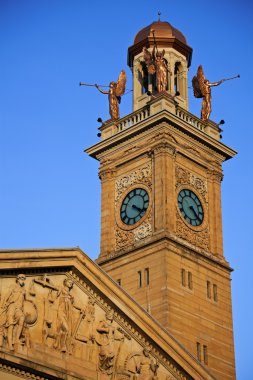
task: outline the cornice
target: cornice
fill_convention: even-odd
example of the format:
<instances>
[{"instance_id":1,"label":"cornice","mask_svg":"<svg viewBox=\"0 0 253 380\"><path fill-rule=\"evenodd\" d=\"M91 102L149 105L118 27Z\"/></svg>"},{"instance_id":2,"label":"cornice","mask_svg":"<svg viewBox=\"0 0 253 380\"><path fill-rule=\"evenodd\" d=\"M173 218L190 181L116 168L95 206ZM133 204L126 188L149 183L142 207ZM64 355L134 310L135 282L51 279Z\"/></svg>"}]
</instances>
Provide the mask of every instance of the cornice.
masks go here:
<instances>
[{"instance_id":1,"label":"cornice","mask_svg":"<svg viewBox=\"0 0 253 380\"><path fill-rule=\"evenodd\" d=\"M110 137L105 139L94 145L84 151L94 158L98 159L98 156L102 153L142 133L147 130L151 129L164 122L177 129L212 150L224 157L224 161L233 157L237 152L231 148L213 138L203 131L200 130L186 122L174 114L167 110L163 110L148 117L144 120L139 122L132 126L114 134Z\"/></svg>"}]
</instances>

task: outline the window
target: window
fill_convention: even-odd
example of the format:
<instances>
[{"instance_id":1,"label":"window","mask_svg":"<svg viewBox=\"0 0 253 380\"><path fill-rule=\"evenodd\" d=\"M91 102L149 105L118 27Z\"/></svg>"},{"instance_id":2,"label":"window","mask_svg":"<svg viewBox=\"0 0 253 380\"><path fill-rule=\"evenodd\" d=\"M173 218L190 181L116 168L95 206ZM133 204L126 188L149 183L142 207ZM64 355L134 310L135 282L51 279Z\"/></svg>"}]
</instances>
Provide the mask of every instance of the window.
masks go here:
<instances>
[{"instance_id":1,"label":"window","mask_svg":"<svg viewBox=\"0 0 253 380\"><path fill-rule=\"evenodd\" d=\"M207 296L209 300L213 299L214 302L218 302L218 288L216 284L213 284L209 281L207 281Z\"/></svg>"},{"instance_id":2,"label":"window","mask_svg":"<svg viewBox=\"0 0 253 380\"><path fill-rule=\"evenodd\" d=\"M203 351L203 362L206 366L208 363L208 350L207 345L203 345L203 347L200 342L198 342L196 343L197 353L197 357L199 361L202 361L202 355L201 355Z\"/></svg>"},{"instance_id":3,"label":"window","mask_svg":"<svg viewBox=\"0 0 253 380\"><path fill-rule=\"evenodd\" d=\"M185 269L181 269L181 280L182 286L186 287L184 286L186 286L185 275Z\"/></svg>"},{"instance_id":4,"label":"window","mask_svg":"<svg viewBox=\"0 0 253 380\"><path fill-rule=\"evenodd\" d=\"M184 287L186 287L191 290L193 289L193 286L192 273L182 268L181 271L181 285Z\"/></svg>"},{"instance_id":5,"label":"window","mask_svg":"<svg viewBox=\"0 0 253 380\"><path fill-rule=\"evenodd\" d=\"M216 303L218 301L217 286L216 284L213 284L213 298Z\"/></svg>"},{"instance_id":6,"label":"window","mask_svg":"<svg viewBox=\"0 0 253 380\"><path fill-rule=\"evenodd\" d=\"M142 272L140 271L138 271L139 283L139 287L142 287Z\"/></svg>"},{"instance_id":7,"label":"window","mask_svg":"<svg viewBox=\"0 0 253 380\"><path fill-rule=\"evenodd\" d=\"M207 366L208 362L208 357L207 346L205 345L203 345L203 356L204 364L206 364Z\"/></svg>"},{"instance_id":8,"label":"window","mask_svg":"<svg viewBox=\"0 0 253 380\"><path fill-rule=\"evenodd\" d=\"M149 278L149 268L145 268L145 272L144 270L145 274L145 276L146 284L148 287L150 279Z\"/></svg>"},{"instance_id":9,"label":"window","mask_svg":"<svg viewBox=\"0 0 253 380\"><path fill-rule=\"evenodd\" d=\"M193 288L192 283L192 273L190 272L188 272L188 288L191 289Z\"/></svg>"},{"instance_id":10,"label":"window","mask_svg":"<svg viewBox=\"0 0 253 380\"><path fill-rule=\"evenodd\" d=\"M117 285L121 285L121 279L117 279L117 281L115 281L119 284Z\"/></svg>"},{"instance_id":11,"label":"window","mask_svg":"<svg viewBox=\"0 0 253 380\"><path fill-rule=\"evenodd\" d=\"M201 344L198 342L196 343L197 347L197 357L200 362L201 360Z\"/></svg>"},{"instance_id":12,"label":"window","mask_svg":"<svg viewBox=\"0 0 253 380\"><path fill-rule=\"evenodd\" d=\"M210 300L211 298L211 285L210 281L207 281L207 296Z\"/></svg>"}]
</instances>

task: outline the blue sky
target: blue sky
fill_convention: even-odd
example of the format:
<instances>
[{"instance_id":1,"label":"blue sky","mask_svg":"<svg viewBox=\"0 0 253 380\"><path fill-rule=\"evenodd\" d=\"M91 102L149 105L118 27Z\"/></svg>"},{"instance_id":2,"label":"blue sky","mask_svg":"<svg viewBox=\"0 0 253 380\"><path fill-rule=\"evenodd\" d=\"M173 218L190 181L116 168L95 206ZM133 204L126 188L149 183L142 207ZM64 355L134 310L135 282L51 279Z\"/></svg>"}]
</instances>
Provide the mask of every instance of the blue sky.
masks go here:
<instances>
[{"instance_id":1,"label":"blue sky","mask_svg":"<svg viewBox=\"0 0 253 380\"><path fill-rule=\"evenodd\" d=\"M252 225L253 205L251 193L253 187L252 172L252 77L252 45L253 29L252 25L253 7L250 1L236 1L214 0L204 5L203 1L164 1L138 0L120 1L48 0L0 0L0 146L0 166L1 170L0 187L0 248L36 248L80 246L94 260L99 254L100 196L100 186L97 174L98 163L84 154L82 150L97 142L98 117L109 118L107 98L93 88L78 87L79 81L107 84L112 80L116 80L121 69L125 69L128 77L127 87L131 89L131 74L126 62L127 50L139 30L157 19L157 10L162 11L161 19L169 22L183 32L193 50L192 66L189 71L189 80L193 77L199 64L203 65L207 79L211 81L240 74L240 79L226 82L213 90L213 111L210 118L216 122L224 118L223 142L238 151L238 156L224 164L224 178L222 186L223 227L225 256L235 271L232 275L233 305L237 374L239 380L251 380L252 334L253 307L252 302ZM122 98L121 115L131 113L131 92ZM199 115L202 102L190 93L190 112Z\"/></svg>"}]
</instances>

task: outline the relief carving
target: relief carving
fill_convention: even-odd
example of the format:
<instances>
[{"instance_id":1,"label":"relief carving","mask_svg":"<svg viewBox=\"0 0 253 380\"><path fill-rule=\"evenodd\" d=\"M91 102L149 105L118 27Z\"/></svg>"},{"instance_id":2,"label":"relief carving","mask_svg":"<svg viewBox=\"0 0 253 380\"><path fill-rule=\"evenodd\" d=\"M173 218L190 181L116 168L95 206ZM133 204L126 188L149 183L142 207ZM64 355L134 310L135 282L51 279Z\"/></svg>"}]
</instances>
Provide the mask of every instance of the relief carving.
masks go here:
<instances>
[{"instance_id":1,"label":"relief carving","mask_svg":"<svg viewBox=\"0 0 253 380\"><path fill-rule=\"evenodd\" d=\"M208 177L219 184L220 184L223 179L223 174L219 171L214 170L210 170L209 172L208 170Z\"/></svg>"},{"instance_id":2,"label":"relief carving","mask_svg":"<svg viewBox=\"0 0 253 380\"><path fill-rule=\"evenodd\" d=\"M16 285L11 286L3 300L0 312L0 347L2 347L6 341L9 350L13 351L16 345L25 345L30 346L29 327L33 326L36 322L38 317L37 308L33 300L28 298L28 293L25 288L26 276L23 274L19 274L16 278Z\"/></svg>"},{"instance_id":3,"label":"relief carving","mask_svg":"<svg viewBox=\"0 0 253 380\"><path fill-rule=\"evenodd\" d=\"M110 168L106 169L100 169L100 170L98 175L99 177L102 181L106 179L110 179L114 177L115 173L115 170Z\"/></svg>"},{"instance_id":4,"label":"relief carving","mask_svg":"<svg viewBox=\"0 0 253 380\"><path fill-rule=\"evenodd\" d=\"M117 228L115 232L116 244L116 249L118 250L131 245L134 243L134 233L131 231L125 231Z\"/></svg>"},{"instance_id":5,"label":"relief carving","mask_svg":"<svg viewBox=\"0 0 253 380\"><path fill-rule=\"evenodd\" d=\"M48 339L51 338L54 342L52 345L53 348L61 352L66 352L70 354L73 352L74 342L80 324L85 315L84 310L75 304L75 299L71 292L75 283L70 279L64 278L62 286L55 286L46 274L41 277L33 279L32 287L34 288L34 284L37 284L45 288L49 289L48 296L44 301L44 315L42 333L42 340L45 345L48 345ZM79 315L77 320L74 311L75 310L79 311Z\"/></svg>"},{"instance_id":6,"label":"relief carving","mask_svg":"<svg viewBox=\"0 0 253 380\"><path fill-rule=\"evenodd\" d=\"M75 336L81 321L84 315L84 313L81 308L80 308L74 304L74 298L70 291L73 289L74 282L70 279L66 278L63 282L63 286L59 289L57 294L58 304L57 316L56 329L56 335L54 347L61 352L65 352L72 353L73 347L73 339L75 339ZM75 325L74 323L74 318L73 314L74 308L80 311L80 315Z\"/></svg>"},{"instance_id":7,"label":"relief carving","mask_svg":"<svg viewBox=\"0 0 253 380\"><path fill-rule=\"evenodd\" d=\"M160 144L155 146L153 149L153 150L155 154L160 153L168 153L172 155L175 155L176 149L171 145L166 142L161 142Z\"/></svg>"},{"instance_id":8,"label":"relief carving","mask_svg":"<svg viewBox=\"0 0 253 380\"><path fill-rule=\"evenodd\" d=\"M133 230L134 238L135 241L139 241L147 237L152 235L152 229L151 218L152 212L150 212L148 219L138 227L137 228Z\"/></svg>"},{"instance_id":9,"label":"relief carving","mask_svg":"<svg viewBox=\"0 0 253 380\"><path fill-rule=\"evenodd\" d=\"M97 329L98 335L96 340L99 347L99 369L102 373L106 373L107 375L111 375L117 371L117 365L119 358L121 347L124 341L125 335L123 334L121 329L117 328L114 324L114 314L112 310L108 310L105 315L105 319L99 322ZM117 345L117 341L121 342Z\"/></svg>"},{"instance_id":10,"label":"relief carving","mask_svg":"<svg viewBox=\"0 0 253 380\"><path fill-rule=\"evenodd\" d=\"M190 173L186 170L178 166L176 166L176 188L180 186L185 184L189 184L190 182Z\"/></svg>"},{"instance_id":11,"label":"relief carving","mask_svg":"<svg viewBox=\"0 0 253 380\"><path fill-rule=\"evenodd\" d=\"M187 170L179 166L176 166L176 188L177 188L183 185L190 185L194 188L201 194L207 204L207 181L191 173Z\"/></svg>"},{"instance_id":12,"label":"relief carving","mask_svg":"<svg viewBox=\"0 0 253 380\"><path fill-rule=\"evenodd\" d=\"M190 183L202 196L207 203L207 182L202 179L198 177L193 174L191 174L190 177Z\"/></svg>"},{"instance_id":13,"label":"relief carving","mask_svg":"<svg viewBox=\"0 0 253 380\"><path fill-rule=\"evenodd\" d=\"M177 216L176 226L177 234L179 237L186 240L192 244L196 246L205 250L209 250L209 233L208 228L203 229L205 230L198 231L194 231L186 226L181 219L181 218L177 211L176 217Z\"/></svg>"},{"instance_id":14,"label":"relief carving","mask_svg":"<svg viewBox=\"0 0 253 380\"><path fill-rule=\"evenodd\" d=\"M126 319L123 313L114 311L102 294L97 294L95 288L83 278L79 278L76 273L70 271L66 274L58 274L52 273L26 277L20 273L16 278L6 277L0 277L0 288L3 293L3 300L0 312L0 327L1 349L15 349L15 355L21 354L36 363L36 357L41 357L41 353L46 366L54 365L61 360L70 360L69 355L73 355L76 365L76 369L81 377L87 367L92 372L95 379L97 375L102 380L166 380L171 372L176 372L170 368L170 359L159 355L158 350L154 351L152 344L143 337L140 331L136 330L135 326ZM159 359L159 363L151 354L151 349ZM30 349L24 351L23 346Z\"/></svg>"},{"instance_id":15,"label":"relief carving","mask_svg":"<svg viewBox=\"0 0 253 380\"><path fill-rule=\"evenodd\" d=\"M158 376L157 373L159 365L157 360L154 360L151 356L149 347L145 347L141 353L136 353L130 354L127 358L125 362L125 369L131 373L134 373L133 380L158 380Z\"/></svg>"},{"instance_id":16,"label":"relief carving","mask_svg":"<svg viewBox=\"0 0 253 380\"><path fill-rule=\"evenodd\" d=\"M115 200L117 201L123 192L130 186L131 186L136 183L142 183L151 188L152 184L152 172L151 163L148 163L147 165L130 173L119 178L115 183Z\"/></svg>"}]
</instances>

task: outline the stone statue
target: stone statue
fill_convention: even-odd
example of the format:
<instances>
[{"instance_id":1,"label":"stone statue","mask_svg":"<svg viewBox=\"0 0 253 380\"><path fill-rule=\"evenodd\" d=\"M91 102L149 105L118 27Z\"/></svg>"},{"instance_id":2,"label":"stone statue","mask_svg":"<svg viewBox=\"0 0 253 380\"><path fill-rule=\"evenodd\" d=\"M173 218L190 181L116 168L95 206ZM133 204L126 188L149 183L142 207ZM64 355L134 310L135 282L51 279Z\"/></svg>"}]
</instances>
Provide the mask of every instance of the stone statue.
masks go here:
<instances>
[{"instance_id":1,"label":"stone statue","mask_svg":"<svg viewBox=\"0 0 253 380\"><path fill-rule=\"evenodd\" d=\"M159 366L157 362L152 359L150 355L150 351L146 346L143 350L143 353L139 360L137 365L136 366L136 370L138 374L139 372L138 380L156 380L158 379L157 374L157 370Z\"/></svg>"},{"instance_id":2,"label":"stone statue","mask_svg":"<svg viewBox=\"0 0 253 380\"><path fill-rule=\"evenodd\" d=\"M164 58L165 52L164 48L162 51L158 51L156 44L153 48L152 55L145 47L143 48L144 60L146 64L147 68L149 74L153 74L152 75L156 73L156 82L157 92L159 93L167 90L168 88L168 72L171 76L171 72L166 59Z\"/></svg>"},{"instance_id":3,"label":"stone statue","mask_svg":"<svg viewBox=\"0 0 253 380\"><path fill-rule=\"evenodd\" d=\"M119 77L117 82L112 81L109 85L109 91L102 90L99 85L95 85L98 90L102 93L104 94L108 94L109 102L109 112L112 120L118 120L120 116L119 113L119 104L121 100L121 96L123 95L125 91L126 79L126 74L124 70L123 69L120 73Z\"/></svg>"},{"instance_id":4,"label":"stone statue","mask_svg":"<svg viewBox=\"0 0 253 380\"><path fill-rule=\"evenodd\" d=\"M10 288L3 300L1 309L0 314L0 347L3 346L3 341L5 336L7 338L8 346L9 350L14 350L14 345L19 343L26 344L26 338L29 334L23 331L24 327L27 327L35 323L37 319L37 310L35 305L32 300L28 300L27 294L25 288L26 275L20 273L16 278L16 284ZM23 340L21 343L22 332L23 334Z\"/></svg>"}]
</instances>

